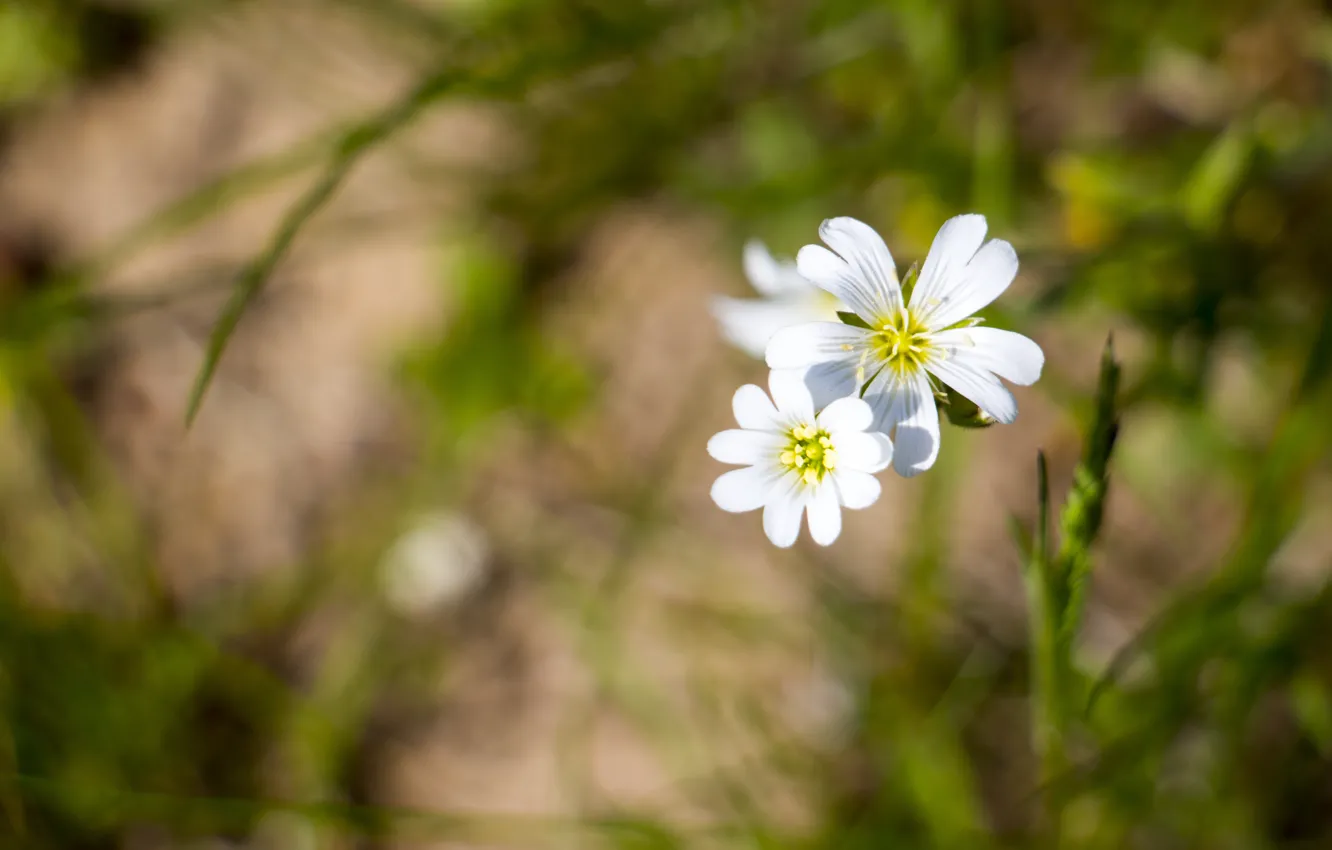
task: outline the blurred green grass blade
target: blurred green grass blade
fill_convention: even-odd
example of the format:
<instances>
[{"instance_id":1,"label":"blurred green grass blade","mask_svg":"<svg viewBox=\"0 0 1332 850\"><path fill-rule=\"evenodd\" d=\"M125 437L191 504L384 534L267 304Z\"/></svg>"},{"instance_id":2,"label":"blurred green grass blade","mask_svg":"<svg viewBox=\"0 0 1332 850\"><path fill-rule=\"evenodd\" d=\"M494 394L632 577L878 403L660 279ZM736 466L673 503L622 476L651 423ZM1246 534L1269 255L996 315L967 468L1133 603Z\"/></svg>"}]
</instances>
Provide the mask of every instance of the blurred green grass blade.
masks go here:
<instances>
[{"instance_id":1,"label":"blurred green grass blade","mask_svg":"<svg viewBox=\"0 0 1332 850\"><path fill-rule=\"evenodd\" d=\"M15 738L10 720L10 705L12 701L11 686L7 670L0 665L0 807L8 824L10 833L22 837L26 831L26 819L23 801L17 785L12 781L11 776L18 771L18 757Z\"/></svg>"},{"instance_id":2,"label":"blurred green grass blade","mask_svg":"<svg viewBox=\"0 0 1332 850\"><path fill-rule=\"evenodd\" d=\"M287 213L268 247L241 274L229 300L211 333L204 360L190 393L186 416L187 427L193 422L229 341L245 311L260 294L278 264L288 253L296 237L313 216L331 199L363 156L414 118L447 89L451 74L442 72L429 75L403 99L380 115L348 131L338 144L333 158L320 178Z\"/></svg>"},{"instance_id":3,"label":"blurred green grass blade","mask_svg":"<svg viewBox=\"0 0 1332 850\"><path fill-rule=\"evenodd\" d=\"M1281 416L1250 483L1243 525L1222 570L1199 589L1168 604L1120 649L1089 689L1083 712L1089 716L1104 693L1120 681L1134 660L1144 653L1153 653L1179 635L1214 632L1216 616L1229 616L1265 579L1272 559L1301 517L1309 477L1328 453L1327 426L1322 407L1332 365L1332 308L1325 308L1305 362L1302 378ZM1193 647L1195 665L1200 665L1213 655L1214 646L1202 641Z\"/></svg>"},{"instance_id":4,"label":"blurred green grass blade","mask_svg":"<svg viewBox=\"0 0 1332 850\"><path fill-rule=\"evenodd\" d=\"M1189 176L1181 195L1184 216L1190 226L1203 233L1215 233L1223 221L1227 206L1241 184L1249 165L1254 146L1252 133L1243 122L1237 122L1225 130L1210 146Z\"/></svg>"},{"instance_id":5,"label":"blurred green grass blade","mask_svg":"<svg viewBox=\"0 0 1332 850\"><path fill-rule=\"evenodd\" d=\"M1290 694L1292 709L1297 721L1325 758L1332 757L1332 696L1323 682L1312 674L1307 672L1296 677L1291 683Z\"/></svg>"},{"instance_id":6,"label":"blurred green grass blade","mask_svg":"<svg viewBox=\"0 0 1332 850\"><path fill-rule=\"evenodd\" d=\"M1057 700L1058 676L1056 629L1058 614L1048 554L1049 512L1048 464L1043 451L1037 454L1037 488L1038 508L1036 524L1032 532L1024 574L1029 616L1029 644L1031 679L1031 721L1033 746L1044 767L1043 772L1047 777L1058 772L1058 761L1059 713Z\"/></svg>"},{"instance_id":7,"label":"blurred green grass blade","mask_svg":"<svg viewBox=\"0 0 1332 850\"><path fill-rule=\"evenodd\" d=\"M569 29L553 27L543 18L516 10L498 17L492 30L470 47L453 52L442 67L426 74L402 100L343 135L321 177L287 213L267 248L245 268L213 329L187 404L186 425L192 424L231 337L244 313L258 296L304 226L330 200L362 157L416 118L427 107L449 93L464 89L471 94L504 98L528 91L535 80L570 71L593 69L601 62L638 56L638 51L656 42L672 45L666 26L674 16L684 19L684 9L639 20L598 10ZM554 12L555 21L561 20L561 13Z\"/></svg>"},{"instance_id":8,"label":"blurred green grass blade","mask_svg":"<svg viewBox=\"0 0 1332 850\"><path fill-rule=\"evenodd\" d=\"M118 263L152 242L178 233L220 213L235 201L262 190L309 167L327 156L354 128L340 128L320 132L277 154L243 164L167 204L131 229L110 247L86 264L93 275Z\"/></svg>"},{"instance_id":9,"label":"blurred green grass blade","mask_svg":"<svg viewBox=\"0 0 1332 850\"><path fill-rule=\"evenodd\" d=\"M1082 461L1074 471L1074 480L1060 516L1061 544L1055 564L1060 578L1062 595L1059 634L1061 642L1070 648L1080 624L1085 601L1086 587L1092 568L1091 550L1100 531L1108 489L1108 466L1119 429L1117 408L1120 368L1115 358L1112 337L1103 349L1094 416Z\"/></svg>"},{"instance_id":10,"label":"blurred green grass blade","mask_svg":"<svg viewBox=\"0 0 1332 850\"><path fill-rule=\"evenodd\" d=\"M974 163L972 195L975 208L984 211L994 228L1005 226L1012 219L1014 173L1013 132L1011 114L1006 94L1002 89L996 87L979 95L974 140Z\"/></svg>"},{"instance_id":11,"label":"blurred green grass blade","mask_svg":"<svg viewBox=\"0 0 1332 850\"><path fill-rule=\"evenodd\" d=\"M1042 782L1048 782L1065 770L1062 666L1059 654L1058 626L1060 613L1056 584L1049 555L1049 528L1050 506L1048 463L1042 450L1037 456L1037 487L1038 511L1024 574L1029 619L1030 709L1031 741L1039 762ZM1062 830L1062 804L1059 795L1045 794L1047 825L1056 843Z\"/></svg>"},{"instance_id":12,"label":"blurred green grass blade","mask_svg":"<svg viewBox=\"0 0 1332 850\"><path fill-rule=\"evenodd\" d=\"M152 822L195 831L220 831L249 827L262 815L278 812L298 816L349 835L426 840L452 839L477 845L536 846L563 841L583 842L595 836L615 842L616 846L642 848L674 848L683 846L678 836L663 824L643 818L611 817L578 819L507 814L463 814L399 807L361 805L324 801L304 802L270 799L154 793L109 786L79 787L46 777L12 773L3 779L11 781L31 799L62 801L74 794L115 820ZM734 831L725 825L718 831Z\"/></svg>"},{"instance_id":13,"label":"blurred green grass blade","mask_svg":"<svg viewBox=\"0 0 1332 850\"><path fill-rule=\"evenodd\" d=\"M1326 390L1332 373L1332 303L1324 307L1320 323L1308 353L1296 395L1297 401L1316 400L1319 394Z\"/></svg>"},{"instance_id":14,"label":"blurred green grass blade","mask_svg":"<svg viewBox=\"0 0 1332 850\"><path fill-rule=\"evenodd\" d=\"M932 836L932 845L944 848L973 848L985 832L985 818L976 791L977 783L973 766L948 717L936 716L914 718L900 730L897 752L898 765L909 796Z\"/></svg>"},{"instance_id":15,"label":"blurred green grass blade","mask_svg":"<svg viewBox=\"0 0 1332 850\"><path fill-rule=\"evenodd\" d=\"M1043 578L1048 574L1049 494L1048 462L1043 450L1037 452L1037 487L1038 507L1037 518L1030 547L1030 559L1027 570Z\"/></svg>"}]
</instances>

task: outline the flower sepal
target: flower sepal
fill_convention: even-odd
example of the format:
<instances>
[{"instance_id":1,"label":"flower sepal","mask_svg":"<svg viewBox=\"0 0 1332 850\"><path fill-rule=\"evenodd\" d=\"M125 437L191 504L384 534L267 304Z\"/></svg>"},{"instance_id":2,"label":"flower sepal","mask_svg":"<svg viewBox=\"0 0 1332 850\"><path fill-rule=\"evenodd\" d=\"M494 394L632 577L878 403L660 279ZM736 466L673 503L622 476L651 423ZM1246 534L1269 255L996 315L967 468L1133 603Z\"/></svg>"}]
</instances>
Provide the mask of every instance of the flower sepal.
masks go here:
<instances>
[{"instance_id":1,"label":"flower sepal","mask_svg":"<svg viewBox=\"0 0 1332 850\"><path fill-rule=\"evenodd\" d=\"M909 301L919 277L920 269L919 262L915 262L910 267L901 282L902 296L904 300Z\"/></svg>"},{"instance_id":2,"label":"flower sepal","mask_svg":"<svg viewBox=\"0 0 1332 850\"><path fill-rule=\"evenodd\" d=\"M838 311L837 315L841 322L844 324L868 330L874 330L864 319L854 312L844 311Z\"/></svg>"},{"instance_id":3,"label":"flower sepal","mask_svg":"<svg viewBox=\"0 0 1332 850\"><path fill-rule=\"evenodd\" d=\"M938 396L940 406L950 423L958 427L970 429L980 429L987 428L997 423L997 420L984 412L975 403L958 393L950 387L945 387L944 392Z\"/></svg>"}]
</instances>

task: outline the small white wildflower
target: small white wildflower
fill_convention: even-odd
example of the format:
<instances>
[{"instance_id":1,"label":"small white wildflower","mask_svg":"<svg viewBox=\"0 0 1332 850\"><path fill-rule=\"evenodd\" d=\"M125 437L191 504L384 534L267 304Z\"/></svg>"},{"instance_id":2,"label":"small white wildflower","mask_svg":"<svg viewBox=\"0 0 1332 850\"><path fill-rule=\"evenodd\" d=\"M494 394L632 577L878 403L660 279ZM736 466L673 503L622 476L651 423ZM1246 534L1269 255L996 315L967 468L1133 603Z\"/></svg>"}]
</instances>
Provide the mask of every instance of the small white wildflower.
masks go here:
<instances>
[{"instance_id":1,"label":"small white wildflower","mask_svg":"<svg viewBox=\"0 0 1332 850\"><path fill-rule=\"evenodd\" d=\"M744 385L736 392L732 407L740 428L721 432L708 441L708 452L719 461L745 466L721 475L712 486L711 497L724 511L745 512L763 508L763 527L770 540L779 547L790 547L798 537L804 513L808 513L811 537L821 545L829 545L841 534L841 506L856 510L872 505L880 495L880 484L871 474L888 466L894 449L887 435L865 431L873 424L873 412L864 401L853 397L837 399L817 414L801 370L772 371L769 381L772 400L757 385Z\"/></svg>"},{"instance_id":2,"label":"small white wildflower","mask_svg":"<svg viewBox=\"0 0 1332 850\"><path fill-rule=\"evenodd\" d=\"M464 516L446 510L425 515L395 542L382 561L383 590L390 607L404 615L421 616L460 600L477 587L485 577L485 567L489 554L489 547L484 531Z\"/></svg>"},{"instance_id":3,"label":"small white wildflower","mask_svg":"<svg viewBox=\"0 0 1332 850\"><path fill-rule=\"evenodd\" d=\"M845 217L824 221L819 235L832 250L814 244L801 249L796 262L802 275L845 302L869 328L840 323L807 323L779 331L770 342L765 357L773 369L817 366L820 378L828 384L820 390L840 395L861 392L876 414L874 428L892 436L895 444L894 468L905 477L930 469L938 455L940 428L932 376L976 404L985 415L1001 423L1011 423L1017 416L1016 400L998 378L1026 386L1039 379L1045 358L1038 344L1018 333L977 326L973 314L990 303L1008 287L1017 273L1018 259L1010 243L996 239L985 243L986 221L981 215L962 215L946 221L934 240L909 301L905 303L891 254L879 235L865 223Z\"/></svg>"},{"instance_id":4,"label":"small white wildflower","mask_svg":"<svg viewBox=\"0 0 1332 850\"><path fill-rule=\"evenodd\" d=\"M720 296L713 298L712 312L726 338L737 347L757 358L763 358L768 342L777 331L789 326L814 321L837 321L837 311L846 309L836 298L801 276L794 263L777 261L761 242L751 241L744 246L743 263L746 274L753 287L762 297L758 299L742 299Z\"/></svg>"}]
</instances>

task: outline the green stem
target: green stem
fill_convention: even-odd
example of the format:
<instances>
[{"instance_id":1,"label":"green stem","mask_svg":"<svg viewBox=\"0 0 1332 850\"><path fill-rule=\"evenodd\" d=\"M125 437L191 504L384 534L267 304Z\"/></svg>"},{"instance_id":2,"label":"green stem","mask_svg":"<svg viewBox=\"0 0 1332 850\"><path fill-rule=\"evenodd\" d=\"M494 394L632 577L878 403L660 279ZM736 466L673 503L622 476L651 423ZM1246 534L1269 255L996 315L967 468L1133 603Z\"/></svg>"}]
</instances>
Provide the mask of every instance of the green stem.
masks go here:
<instances>
[{"instance_id":1,"label":"green stem","mask_svg":"<svg viewBox=\"0 0 1332 850\"><path fill-rule=\"evenodd\" d=\"M1049 494L1048 471L1045 455L1040 452L1037 461L1039 507L1037 523L1033 536L1029 562L1025 574L1029 613L1032 692L1031 703L1033 744L1041 765L1041 782L1048 789L1054 788L1052 780L1062 774L1067 764L1064 742L1065 721L1064 700L1066 667L1059 638L1059 609L1053 565L1049 555ZM1062 828L1062 795L1047 789L1046 800L1048 826L1055 846L1059 846Z\"/></svg>"}]
</instances>

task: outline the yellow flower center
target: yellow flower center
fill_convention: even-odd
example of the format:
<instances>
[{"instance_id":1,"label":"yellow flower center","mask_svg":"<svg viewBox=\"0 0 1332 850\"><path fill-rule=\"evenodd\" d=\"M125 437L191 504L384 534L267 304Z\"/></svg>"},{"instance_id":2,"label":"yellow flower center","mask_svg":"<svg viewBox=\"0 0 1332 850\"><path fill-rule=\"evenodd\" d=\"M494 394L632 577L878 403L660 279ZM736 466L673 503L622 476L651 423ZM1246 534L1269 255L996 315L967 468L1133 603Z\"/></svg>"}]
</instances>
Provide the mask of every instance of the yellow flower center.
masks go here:
<instances>
[{"instance_id":1,"label":"yellow flower center","mask_svg":"<svg viewBox=\"0 0 1332 850\"><path fill-rule=\"evenodd\" d=\"M878 359L899 375L913 373L924 368L925 364L935 353L935 346L927 329L909 312L884 323L873 337L873 350Z\"/></svg>"},{"instance_id":2,"label":"yellow flower center","mask_svg":"<svg viewBox=\"0 0 1332 850\"><path fill-rule=\"evenodd\" d=\"M796 427L789 433L790 443L780 456L780 461L786 468L796 471L806 484L815 484L836 467L837 455L828 432L809 425L801 425Z\"/></svg>"}]
</instances>

